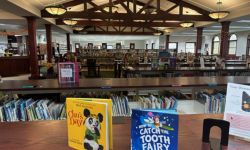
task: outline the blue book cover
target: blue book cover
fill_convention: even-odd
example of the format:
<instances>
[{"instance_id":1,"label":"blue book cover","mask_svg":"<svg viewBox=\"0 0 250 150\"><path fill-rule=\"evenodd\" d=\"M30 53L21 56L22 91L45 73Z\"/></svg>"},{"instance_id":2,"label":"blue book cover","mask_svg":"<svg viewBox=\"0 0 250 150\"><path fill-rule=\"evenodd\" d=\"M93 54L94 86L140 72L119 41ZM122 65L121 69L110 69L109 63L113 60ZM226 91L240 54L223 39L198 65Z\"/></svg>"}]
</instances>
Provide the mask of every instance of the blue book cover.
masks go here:
<instances>
[{"instance_id":1,"label":"blue book cover","mask_svg":"<svg viewBox=\"0 0 250 150\"><path fill-rule=\"evenodd\" d=\"M172 110L140 110L134 109L133 111L132 109L131 126L131 150L178 150L178 115L176 111Z\"/></svg>"}]
</instances>

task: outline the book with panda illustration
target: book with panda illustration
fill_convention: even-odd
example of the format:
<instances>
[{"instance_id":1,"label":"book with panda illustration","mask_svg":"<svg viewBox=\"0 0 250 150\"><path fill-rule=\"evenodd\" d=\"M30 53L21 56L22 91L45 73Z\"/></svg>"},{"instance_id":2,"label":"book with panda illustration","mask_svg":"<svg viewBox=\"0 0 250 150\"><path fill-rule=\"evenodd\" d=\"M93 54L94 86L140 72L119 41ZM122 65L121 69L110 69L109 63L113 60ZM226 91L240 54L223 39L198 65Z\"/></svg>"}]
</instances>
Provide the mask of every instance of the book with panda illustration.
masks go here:
<instances>
[{"instance_id":1,"label":"book with panda illustration","mask_svg":"<svg viewBox=\"0 0 250 150\"><path fill-rule=\"evenodd\" d=\"M68 137L68 143L70 147L80 150L107 150L112 149L112 140L110 134L112 135L112 124L110 124L112 117L112 113L110 113L110 106L112 110L112 105L111 100L94 99L72 98L67 98L66 103L67 115Z\"/></svg>"},{"instance_id":2,"label":"book with panda illustration","mask_svg":"<svg viewBox=\"0 0 250 150\"><path fill-rule=\"evenodd\" d=\"M133 111L132 109L131 126L131 150L178 150L178 116L177 112L174 111L176 110L140 110L134 109Z\"/></svg>"}]
</instances>

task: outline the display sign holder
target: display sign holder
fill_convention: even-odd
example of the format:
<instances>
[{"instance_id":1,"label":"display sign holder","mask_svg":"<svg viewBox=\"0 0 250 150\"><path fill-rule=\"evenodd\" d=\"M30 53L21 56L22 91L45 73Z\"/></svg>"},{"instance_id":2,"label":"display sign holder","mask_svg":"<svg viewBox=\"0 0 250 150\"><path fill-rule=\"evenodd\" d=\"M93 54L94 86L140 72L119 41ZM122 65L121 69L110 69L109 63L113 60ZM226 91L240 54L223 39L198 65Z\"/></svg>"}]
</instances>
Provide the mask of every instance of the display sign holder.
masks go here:
<instances>
[{"instance_id":1,"label":"display sign holder","mask_svg":"<svg viewBox=\"0 0 250 150\"><path fill-rule=\"evenodd\" d=\"M78 83L79 81L79 72L78 63L76 62L64 62L62 63L58 63L58 79L59 83Z\"/></svg>"},{"instance_id":2,"label":"display sign holder","mask_svg":"<svg viewBox=\"0 0 250 150\"><path fill-rule=\"evenodd\" d=\"M229 134L235 136L235 138L247 141L250 141L250 86L232 83L228 83L227 89L226 102L224 117L224 120L226 120L230 122L230 129Z\"/></svg>"}]
</instances>

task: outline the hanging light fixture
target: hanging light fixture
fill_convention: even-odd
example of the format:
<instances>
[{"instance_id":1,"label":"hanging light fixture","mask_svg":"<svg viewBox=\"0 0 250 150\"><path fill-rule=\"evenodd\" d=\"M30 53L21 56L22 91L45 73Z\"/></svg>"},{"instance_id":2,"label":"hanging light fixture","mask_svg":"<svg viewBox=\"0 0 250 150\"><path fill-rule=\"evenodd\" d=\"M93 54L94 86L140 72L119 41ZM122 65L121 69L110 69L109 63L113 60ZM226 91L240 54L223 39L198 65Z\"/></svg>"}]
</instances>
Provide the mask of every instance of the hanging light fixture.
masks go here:
<instances>
[{"instance_id":1,"label":"hanging light fixture","mask_svg":"<svg viewBox=\"0 0 250 150\"><path fill-rule=\"evenodd\" d=\"M157 36L163 35L161 34L163 33L159 31L161 31L161 27L157 27L155 28L156 30L155 34L154 32L153 34Z\"/></svg>"},{"instance_id":2,"label":"hanging light fixture","mask_svg":"<svg viewBox=\"0 0 250 150\"><path fill-rule=\"evenodd\" d=\"M157 36L158 36L162 35L161 31L160 33L159 30L156 31L158 32L152 33Z\"/></svg>"},{"instance_id":3,"label":"hanging light fixture","mask_svg":"<svg viewBox=\"0 0 250 150\"><path fill-rule=\"evenodd\" d=\"M105 12L106 11L109 12L111 6L111 8L112 13L114 13L118 11L118 6L116 6L112 3L114 2L109 3L106 7L104 7Z\"/></svg>"},{"instance_id":4,"label":"hanging light fixture","mask_svg":"<svg viewBox=\"0 0 250 150\"><path fill-rule=\"evenodd\" d=\"M56 5L56 3L54 0L54 4L46 7L44 9L49 13L53 15L62 15L67 12L67 9L62 5Z\"/></svg>"},{"instance_id":5,"label":"hanging light fixture","mask_svg":"<svg viewBox=\"0 0 250 150\"><path fill-rule=\"evenodd\" d=\"M77 24L77 21L72 19L64 19L63 22L67 25L73 26Z\"/></svg>"},{"instance_id":6,"label":"hanging light fixture","mask_svg":"<svg viewBox=\"0 0 250 150\"><path fill-rule=\"evenodd\" d=\"M84 29L83 27L79 26L75 26L74 25L73 30L80 31Z\"/></svg>"},{"instance_id":7,"label":"hanging light fixture","mask_svg":"<svg viewBox=\"0 0 250 150\"><path fill-rule=\"evenodd\" d=\"M224 18L229 15L230 12L226 11L222 11L220 10L222 3L220 0L217 2L218 10L219 11L214 11L209 14L210 17L214 19L220 19Z\"/></svg>"},{"instance_id":8,"label":"hanging light fixture","mask_svg":"<svg viewBox=\"0 0 250 150\"><path fill-rule=\"evenodd\" d=\"M184 28L188 28L193 26L195 24L192 22L184 22L180 23L180 26Z\"/></svg>"}]
</instances>

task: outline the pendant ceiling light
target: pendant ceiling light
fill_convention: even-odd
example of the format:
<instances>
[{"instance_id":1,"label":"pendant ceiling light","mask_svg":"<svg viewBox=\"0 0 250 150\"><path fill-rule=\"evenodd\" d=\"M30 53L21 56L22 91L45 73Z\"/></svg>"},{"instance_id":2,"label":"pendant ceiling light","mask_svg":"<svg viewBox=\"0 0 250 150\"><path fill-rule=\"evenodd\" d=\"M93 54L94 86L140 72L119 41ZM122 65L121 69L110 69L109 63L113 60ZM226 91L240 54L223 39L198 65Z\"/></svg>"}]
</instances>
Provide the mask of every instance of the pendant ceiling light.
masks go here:
<instances>
[{"instance_id":1,"label":"pendant ceiling light","mask_svg":"<svg viewBox=\"0 0 250 150\"><path fill-rule=\"evenodd\" d=\"M79 31L83 30L83 27L79 26L75 26L74 25L73 30Z\"/></svg>"},{"instance_id":2,"label":"pendant ceiling light","mask_svg":"<svg viewBox=\"0 0 250 150\"><path fill-rule=\"evenodd\" d=\"M184 28L188 28L193 26L195 24L192 22L184 22L180 23L180 26Z\"/></svg>"},{"instance_id":3,"label":"pendant ceiling light","mask_svg":"<svg viewBox=\"0 0 250 150\"><path fill-rule=\"evenodd\" d=\"M154 35L159 36L163 33L157 32L155 33L154 34Z\"/></svg>"},{"instance_id":4,"label":"pendant ceiling light","mask_svg":"<svg viewBox=\"0 0 250 150\"><path fill-rule=\"evenodd\" d=\"M62 15L67 12L67 9L62 5L56 5L55 1L54 0L54 4L46 7L44 9L49 13L53 15Z\"/></svg>"},{"instance_id":5,"label":"pendant ceiling light","mask_svg":"<svg viewBox=\"0 0 250 150\"><path fill-rule=\"evenodd\" d=\"M77 24L77 21L76 20L68 19L64 19L63 22L67 25L73 26Z\"/></svg>"},{"instance_id":6,"label":"pendant ceiling light","mask_svg":"<svg viewBox=\"0 0 250 150\"><path fill-rule=\"evenodd\" d=\"M220 0L217 2L218 10L219 11L214 11L209 14L210 17L214 19L220 19L224 18L229 15L230 12L226 11L222 11L220 10L222 3Z\"/></svg>"}]
</instances>

